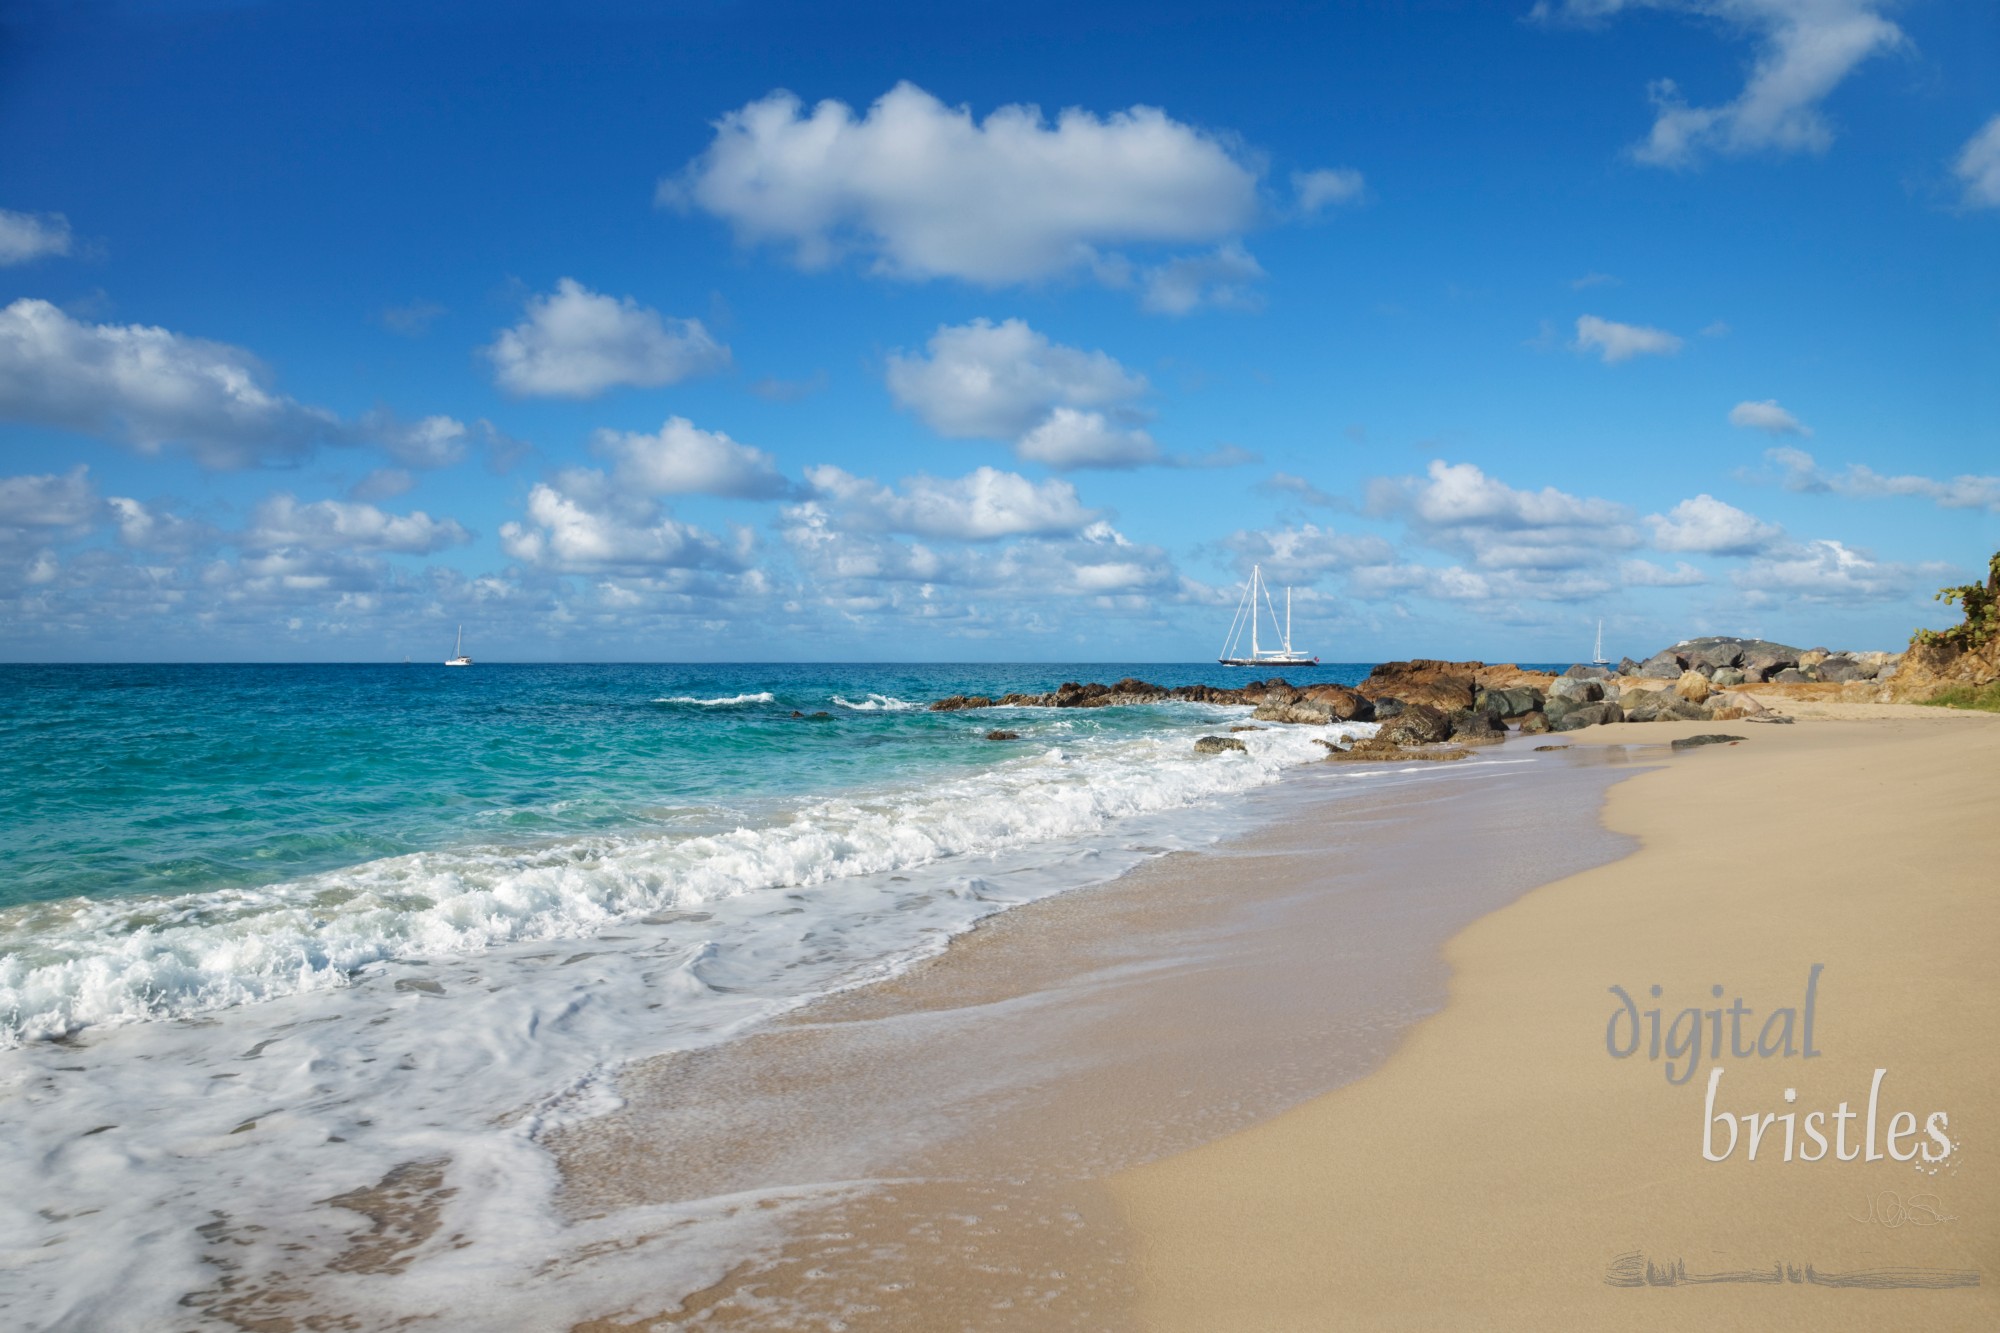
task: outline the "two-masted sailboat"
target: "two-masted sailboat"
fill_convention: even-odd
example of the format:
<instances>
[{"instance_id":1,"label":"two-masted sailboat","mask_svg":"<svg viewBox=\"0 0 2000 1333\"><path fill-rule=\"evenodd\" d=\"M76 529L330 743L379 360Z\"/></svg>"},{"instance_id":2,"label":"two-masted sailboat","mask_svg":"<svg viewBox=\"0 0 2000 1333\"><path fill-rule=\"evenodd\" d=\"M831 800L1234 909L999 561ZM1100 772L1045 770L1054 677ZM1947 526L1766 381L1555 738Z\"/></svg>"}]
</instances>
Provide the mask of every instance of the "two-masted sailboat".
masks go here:
<instances>
[{"instance_id":1,"label":"two-masted sailboat","mask_svg":"<svg viewBox=\"0 0 2000 1333\"><path fill-rule=\"evenodd\" d=\"M458 633L453 656L444 663L447 667L469 667L474 664L471 659L463 653L462 644L462 623L458 628Z\"/></svg>"},{"instance_id":2,"label":"two-masted sailboat","mask_svg":"<svg viewBox=\"0 0 2000 1333\"><path fill-rule=\"evenodd\" d=\"M1221 665L1253 667L1318 665L1318 657L1293 648L1291 638L1291 589L1285 588L1285 615L1281 627L1261 576L1261 567L1253 564L1253 573L1238 607L1218 661ZM1263 649L1259 644L1258 612L1260 604L1270 614L1274 628L1280 631L1281 648ZM1240 655L1241 641L1246 627L1250 638L1250 651L1248 657Z\"/></svg>"}]
</instances>

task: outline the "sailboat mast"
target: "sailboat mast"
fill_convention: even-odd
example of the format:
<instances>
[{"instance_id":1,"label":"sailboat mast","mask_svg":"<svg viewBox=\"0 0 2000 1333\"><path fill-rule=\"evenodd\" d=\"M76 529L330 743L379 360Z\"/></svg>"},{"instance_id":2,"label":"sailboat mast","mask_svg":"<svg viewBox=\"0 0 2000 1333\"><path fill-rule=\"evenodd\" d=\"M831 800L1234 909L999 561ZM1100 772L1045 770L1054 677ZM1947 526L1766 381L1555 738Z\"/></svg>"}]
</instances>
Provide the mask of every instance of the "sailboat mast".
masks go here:
<instances>
[{"instance_id":1,"label":"sailboat mast","mask_svg":"<svg viewBox=\"0 0 2000 1333\"><path fill-rule=\"evenodd\" d=\"M1252 658L1257 658L1259 650L1258 643L1256 610L1258 601L1261 578L1260 566L1253 565L1251 618Z\"/></svg>"},{"instance_id":2,"label":"sailboat mast","mask_svg":"<svg viewBox=\"0 0 2000 1333\"><path fill-rule=\"evenodd\" d=\"M1287 609L1286 614L1284 642L1284 648L1287 655L1291 655L1292 650L1291 641L1291 590L1288 584L1286 592Z\"/></svg>"}]
</instances>

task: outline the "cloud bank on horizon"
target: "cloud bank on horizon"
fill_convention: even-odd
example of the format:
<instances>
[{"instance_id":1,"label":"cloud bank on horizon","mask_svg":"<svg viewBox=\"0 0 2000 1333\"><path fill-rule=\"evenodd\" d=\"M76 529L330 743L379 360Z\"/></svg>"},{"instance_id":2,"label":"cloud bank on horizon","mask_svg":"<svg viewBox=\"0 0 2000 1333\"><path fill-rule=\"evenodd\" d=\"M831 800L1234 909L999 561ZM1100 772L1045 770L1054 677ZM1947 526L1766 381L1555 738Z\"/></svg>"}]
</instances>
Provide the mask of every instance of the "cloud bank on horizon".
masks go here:
<instances>
[{"instance_id":1,"label":"cloud bank on horizon","mask_svg":"<svg viewBox=\"0 0 2000 1333\"><path fill-rule=\"evenodd\" d=\"M441 76L486 81L567 50L575 78L521 84L478 126L408 112L395 141L333 126L316 144L351 188L291 177L287 199L259 142L311 101L311 15L158 46L164 103L95 73L117 36L53 20L1 151L23 161L0 211L0 611L12 659L416 656L448 624L480 625L483 658L1165 659L1206 654L1252 563L1287 586L1323 654L1359 661L1420 651L1560 659L1601 616L1635 652L1699 631L1890 647L1936 613L1927 597L2000 547L2000 451L1986 378L1997 348L2000 121L1956 39L1977 12L1906 12L1875 0L1546 0L1515 15L1242 18L1210 79L1195 58L1223 50L1218 19L1151 33L1149 55L1113 80L1091 61L1117 34L1081 33L1074 74L1042 69L1047 34L937 15L870 90L758 48L755 15L708 18L716 60L663 87L582 33L501 23L492 68ZM180 195L135 159L121 178L115 126L148 117L191 174L242 180L232 191ZM297 73L300 103L210 104L178 94L254 57ZM1879 70L1921 52L1943 91L1920 104ZM1626 131L1602 92L1626 78L1653 118ZM1509 100L1520 79L1572 103L1561 121ZM682 19L652 16L626 37L668 51ZM1891 291L1869 274L1888 237L1907 259ZM250 126L240 158L208 136L218 115ZM1431 95L1434 76L1486 108L1473 120ZM872 50L861 24L828 40L858 61ZM87 178L63 141L112 157ZM1587 80L1572 68L1581 42L1607 67ZM394 183L419 167L439 177L419 195ZM381 76L427 53L378 53ZM79 126L70 113L96 96L103 120Z\"/></svg>"}]
</instances>

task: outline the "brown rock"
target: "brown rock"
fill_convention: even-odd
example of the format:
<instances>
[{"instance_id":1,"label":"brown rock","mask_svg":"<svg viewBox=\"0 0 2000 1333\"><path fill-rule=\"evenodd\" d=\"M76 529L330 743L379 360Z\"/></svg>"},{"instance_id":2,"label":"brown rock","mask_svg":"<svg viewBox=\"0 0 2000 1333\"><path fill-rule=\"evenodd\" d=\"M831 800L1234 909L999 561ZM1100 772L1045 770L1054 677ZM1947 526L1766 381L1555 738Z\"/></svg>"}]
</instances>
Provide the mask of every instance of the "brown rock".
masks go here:
<instances>
[{"instance_id":1,"label":"brown rock","mask_svg":"<svg viewBox=\"0 0 2000 1333\"><path fill-rule=\"evenodd\" d=\"M1396 698L1408 704L1425 704L1448 713L1472 706L1479 684L1477 673L1486 665L1479 662L1450 662L1428 659L1378 664L1358 689L1361 694L1371 699L1386 696Z\"/></svg>"},{"instance_id":2,"label":"brown rock","mask_svg":"<svg viewBox=\"0 0 2000 1333\"><path fill-rule=\"evenodd\" d=\"M1689 670L1683 673L1673 688L1678 696L1692 703L1701 704L1708 698L1711 692L1709 680L1697 671Z\"/></svg>"},{"instance_id":3,"label":"brown rock","mask_svg":"<svg viewBox=\"0 0 2000 1333\"><path fill-rule=\"evenodd\" d=\"M1434 743L1443 742L1451 736L1450 718L1438 708L1423 703L1415 703L1410 705L1391 722L1384 724L1376 739L1389 744L1402 745Z\"/></svg>"}]
</instances>

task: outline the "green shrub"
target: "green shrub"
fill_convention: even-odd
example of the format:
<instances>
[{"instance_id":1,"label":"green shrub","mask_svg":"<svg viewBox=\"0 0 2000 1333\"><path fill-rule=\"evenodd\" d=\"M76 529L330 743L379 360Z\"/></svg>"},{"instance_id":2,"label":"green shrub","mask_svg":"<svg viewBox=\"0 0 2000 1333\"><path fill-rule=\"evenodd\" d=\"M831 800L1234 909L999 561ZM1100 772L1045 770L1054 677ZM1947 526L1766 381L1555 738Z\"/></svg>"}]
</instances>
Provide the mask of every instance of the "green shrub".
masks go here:
<instances>
[{"instance_id":1,"label":"green shrub","mask_svg":"<svg viewBox=\"0 0 2000 1333\"><path fill-rule=\"evenodd\" d=\"M1975 583L1940 589L1933 599L1963 606L1965 617L1963 624L1944 631L1918 630L1912 638L1912 645L1947 645L1962 651L1970 651L1986 644L2000 634L2000 552L1996 552L1989 563L1989 578L1984 585Z\"/></svg>"},{"instance_id":2,"label":"green shrub","mask_svg":"<svg viewBox=\"0 0 2000 1333\"><path fill-rule=\"evenodd\" d=\"M1920 701L1927 705L1995 712L2000 712L2000 681L1994 681L1981 686L1957 685L1945 687L1927 699Z\"/></svg>"}]
</instances>

